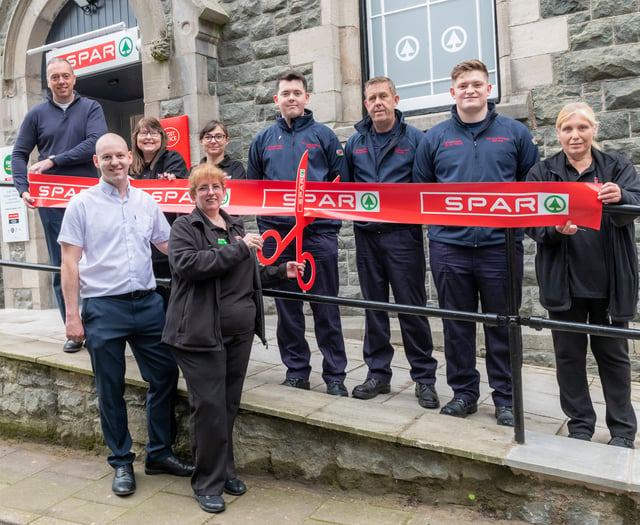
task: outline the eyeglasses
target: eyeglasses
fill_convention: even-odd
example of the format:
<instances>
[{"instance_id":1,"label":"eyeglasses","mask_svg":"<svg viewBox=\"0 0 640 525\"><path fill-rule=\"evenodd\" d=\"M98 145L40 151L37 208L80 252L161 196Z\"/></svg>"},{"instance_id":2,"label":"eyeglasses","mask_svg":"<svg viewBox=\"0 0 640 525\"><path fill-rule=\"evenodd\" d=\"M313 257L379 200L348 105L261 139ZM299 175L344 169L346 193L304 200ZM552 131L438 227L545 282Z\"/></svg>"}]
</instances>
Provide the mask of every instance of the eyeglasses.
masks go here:
<instances>
[{"instance_id":1,"label":"eyeglasses","mask_svg":"<svg viewBox=\"0 0 640 525\"><path fill-rule=\"evenodd\" d=\"M160 132L156 130L142 130L138 131L138 136L145 137L145 136L152 137L158 137L160 134Z\"/></svg>"},{"instance_id":2,"label":"eyeglasses","mask_svg":"<svg viewBox=\"0 0 640 525\"><path fill-rule=\"evenodd\" d=\"M208 134L203 137L203 142L208 143L212 142L213 141L217 142L221 142L227 138L227 136L223 134L218 134L212 135Z\"/></svg>"}]
</instances>

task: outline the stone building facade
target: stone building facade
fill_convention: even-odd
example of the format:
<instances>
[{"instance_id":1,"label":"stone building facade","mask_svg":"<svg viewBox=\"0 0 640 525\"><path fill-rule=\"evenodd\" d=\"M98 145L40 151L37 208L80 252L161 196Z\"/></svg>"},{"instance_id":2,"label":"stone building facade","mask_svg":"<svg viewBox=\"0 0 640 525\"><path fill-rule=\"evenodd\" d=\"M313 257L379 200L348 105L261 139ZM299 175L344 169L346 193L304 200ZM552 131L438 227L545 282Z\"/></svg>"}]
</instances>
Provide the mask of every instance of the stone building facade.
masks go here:
<instances>
[{"instance_id":1,"label":"stone building facade","mask_svg":"<svg viewBox=\"0 0 640 525\"><path fill-rule=\"evenodd\" d=\"M344 140L353 133L353 124L363 117L362 101L361 12L358 0L129 0L140 27L145 114L161 117L178 113L190 115L191 159L201 158L196 132L205 121L218 117L228 125L232 140L227 150L235 158L245 159L252 137L274 119L273 86L277 74L287 67L302 70L310 78L310 107L318 120L327 124ZM640 165L640 21L640 5L620 0L496 0L501 97L498 112L525 122L538 140L542 157L559 150L553 123L561 105L582 99L595 107L600 123L599 140L604 150L621 152ZM11 145L26 110L43 99L40 57L27 56L26 50L42 44L67 0L1 0L0 9L1 86L0 91L0 145ZM45 273L4 269L5 306L39 308L52 305ZM2 258L46 263L46 250L38 232L39 218L31 213L32 242L2 244ZM341 295L358 297L351 226L345 223L341 239ZM534 247L528 243L523 313L543 314L538 304L532 257ZM449 116L443 112L410 116L409 122L424 130ZM430 304L436 304L434 292L429 282Z\"/></svg>"}]
</instances>

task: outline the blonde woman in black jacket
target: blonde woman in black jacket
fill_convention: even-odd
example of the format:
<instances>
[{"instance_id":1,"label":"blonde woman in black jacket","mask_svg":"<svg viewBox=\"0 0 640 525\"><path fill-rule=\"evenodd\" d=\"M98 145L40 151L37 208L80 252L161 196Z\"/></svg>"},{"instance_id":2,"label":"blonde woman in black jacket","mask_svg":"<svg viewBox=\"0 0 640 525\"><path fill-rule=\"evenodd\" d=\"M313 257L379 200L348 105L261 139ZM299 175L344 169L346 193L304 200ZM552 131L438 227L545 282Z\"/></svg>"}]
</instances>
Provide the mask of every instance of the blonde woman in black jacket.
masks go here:
<instances>
[{"instance_id":1,"label":"blonde woman in black jacket","mask_svg":"<svg viewBox=\"0 0 640 525\"><path fill-rule=\"evenodd\" d=\"M254 249L262 249L262 237L255 233L245 233L241 218L231 216L219 209L226 195L224 171L209 164L200 164L193 169L189 178L190 194L196 205L191 214L178 217L173 225L169 242L169 259L172 277L172 286L162 341L169 346L186 379L191 408L191 446L195 469L191 482L195 497L203 510L215 513L226 510L222 492L238 496L244 494L246 486L236 475L232 438L233 426L239 407L243 384L255 332L264 340L260 285L273 286L304 271L304 265L292 261L276 266L258 267Z\"/></svg>"},{"instance_id":2,"label":"blonde woman in black jacket","mask_svg":"<svg viewBox=\"0 0 640 525\"><path fill-rule=\"evenodd\" d=\"M625 327L635 315L638 296L638 270L633 216L603 214L600 230L584 229L570 222L552 227L529 228L527 233L537 242L536 267L541 303L549 312L549 318L555 320ZM605 205L627 204L640 205L640 180L634 166L623 157L601 152L594 142L597 126L594 113L586 103L565 105L557 118L556 127L562 151L534 166L528 174L527 181L603 183L597 198ZM636 416L631 403L630 364L627 339L590 335L590 346L597 363L606 404L606 423L611 435L610 445L633 448L637 427ZM552 330L562 411L568 416L569 438L590 441L595 430L596 416L589 393L586 365L587 335L583 334Z\"/></svg>"}]
</instances>

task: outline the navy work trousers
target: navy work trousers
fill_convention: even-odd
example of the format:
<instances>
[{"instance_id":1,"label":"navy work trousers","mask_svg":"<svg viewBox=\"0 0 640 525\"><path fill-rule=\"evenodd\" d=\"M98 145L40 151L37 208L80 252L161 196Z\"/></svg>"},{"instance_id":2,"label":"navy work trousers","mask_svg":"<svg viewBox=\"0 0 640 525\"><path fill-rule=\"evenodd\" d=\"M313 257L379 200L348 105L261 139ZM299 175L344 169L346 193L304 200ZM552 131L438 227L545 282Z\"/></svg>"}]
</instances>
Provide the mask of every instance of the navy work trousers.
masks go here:
<instances>
[{"instance_id":1,"label":"navy work trousers","mask_svg":"<svg viewBox=\"0 0 640 525\"><path fill-rule=\"evenodd\" d=\"M303 303L298 301L275 299L278 316L277 329L277 339L282 362L287 368L287 377L308 380L311 370L309 345L305 338L305 317L303 311ZM338 305L311 303L316 338L319 349L323 356L322 367L322 377L326 383L344 381L347 362L339 309ZM319 233L304 230L303 249L314 257L316 267L315 282L309 293L336 297L339 292L337 233ZM295 241L286 247L275 264L295 260ZM301 291L296 280L291 280L278 288L290 291ZM275 245L273 238L268 238L263 249L266 256L273 254ZM308 279L310 269L308 265L305 272L305 280ZM285 228L280 233L283 239L288 232Z\"/></svg>"},{"instance_id":2,"label":"navy work trousers","mask_svg":"<svg viewBox=\"0 0 640 525\"><path fill-rule=\"evenodd\" d=\"M589 337L592 352L596 360L606 405L606 423L612 437L622 437L634 440L637 428L636 416L631 401L630 362L628 352L628 344L626 339L599 336L553 330L552 334L556 359L557 378L559 386L561 408L569 419L568 430L572 433L586 433L593 436L596 422L596 416L589 392L589 383L586 372L586 354ZM611 322L608 318L608 300L579 298L571 297L571 310L560 312L549 312L549 318L554 320L626 327L627 322Z\"/></svg>"},{"instance_id":3,"label":"navy work trousers","mask_svg":"<svg viewBox=\"0 0 640 525\"><path fill-rule=\"evenodd\" d=\"M57 241L59 235L64 214L64 208L52 208L40 207L38 210L42 225L50 262L51 265L57 266L61 266L61 248ZM52 276L53 291L57 305L62 317L64 323L66 319L66 312L61 287L61 277L59 272L54 272Z\"/></svg>"},{"instance_id":4,"label":"navy work trousers","mask_svg":"<svg viewBox=\"0 0 640 525\"><path fill-rule=\"evenodd\" d=\"M356 227L354 229L355 236L357 269L363 298L368 301L389 302L389 286L392 291L396 303L417 306L426 306L425 276L426 270L423 235L421 226L412 226L405 229L378 232ZM434 384L437 361L432 357L433 345L429 323L426 317L399 314L398 316L405 353L411 367L410 373L413 380L420 383ZM390 340L390 326L388 312L366 309L365 334L363 352L365 361L369 369L368 376L388 384L392 376L391 363L394 353Z\"/></svg>"},{"instance_id":5,"label":"navy work trousers","mask_svg":"<svg viewBox=\"0 0 640 525\"><path fill-rule=\"evenodd\" d=\"M135 455L131 450L132 440L128 427L126 402L124 398L126 361L125 348L127 341L133 352L143 379L149 384L146 400L146 406L148 441L145 447L147 458L153 461L160 461L171 455L171 447L176 437L175 399L178 376L178 367L167 346L160 342L165 319L162 298L155 292L137 299L124 299L105 297L83 299L82 316L86 337L86 345L91 358L98 397L101 424L106 444L112 450L107 462L115 468L134 461Z\"/></svg>"},{"instance_id":6,"label":"navy work trousers","mask_svg":"<svg viewBox=\"0 0 640 525\"><path fill-rule=\"evenodd\" d=\"M479 301L482 312L506 315L508 311L508 284L506 244L481 247L469 247L433 241L429 242L430 264L441 308L477 313ZM443 319L447 381L454 393L454 397L463 399L469 403L478 402L480 375L476 368L476 325L472 322ZM493 400L495 406L512 406L512 388L508 339L508 328L504 326L484 326L486 354L486 367ZM516 244L517 258L518 307L521 300L521 290L523 267L523 249L520 241Z\"/></svg>"}]
</instances>

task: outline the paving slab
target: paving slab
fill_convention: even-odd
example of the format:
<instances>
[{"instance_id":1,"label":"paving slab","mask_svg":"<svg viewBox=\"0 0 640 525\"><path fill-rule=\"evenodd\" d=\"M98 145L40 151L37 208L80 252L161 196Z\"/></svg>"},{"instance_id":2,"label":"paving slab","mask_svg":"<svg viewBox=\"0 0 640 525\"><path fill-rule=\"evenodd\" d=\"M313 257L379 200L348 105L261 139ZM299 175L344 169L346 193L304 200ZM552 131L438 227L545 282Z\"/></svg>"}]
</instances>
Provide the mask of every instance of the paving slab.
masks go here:
<instances>
[{"instance_id":1,"label":"paving slab","mask_svg":"<svg viewBox=\"0 0 640 525\"><path fill-rule=\"evenodd\" d=\"M528 430L526 434L526 444L513 446L505 458L505 464L511 467L552 476L567 480L571 480L623 490L638 490L629 485L631 464L635 464L635 450L609 446L603 444L547 435Z\"/></svg>"}]
</instances>

